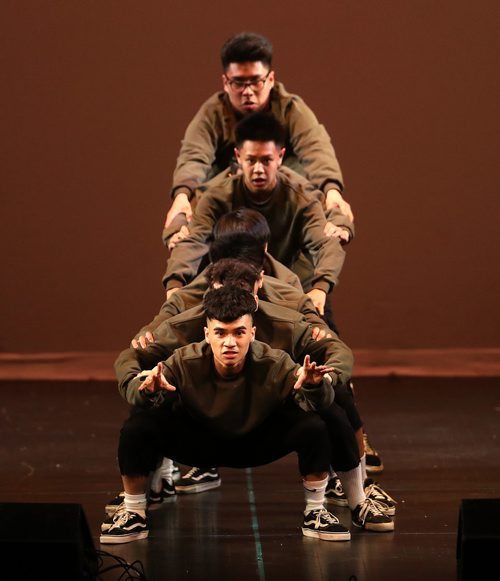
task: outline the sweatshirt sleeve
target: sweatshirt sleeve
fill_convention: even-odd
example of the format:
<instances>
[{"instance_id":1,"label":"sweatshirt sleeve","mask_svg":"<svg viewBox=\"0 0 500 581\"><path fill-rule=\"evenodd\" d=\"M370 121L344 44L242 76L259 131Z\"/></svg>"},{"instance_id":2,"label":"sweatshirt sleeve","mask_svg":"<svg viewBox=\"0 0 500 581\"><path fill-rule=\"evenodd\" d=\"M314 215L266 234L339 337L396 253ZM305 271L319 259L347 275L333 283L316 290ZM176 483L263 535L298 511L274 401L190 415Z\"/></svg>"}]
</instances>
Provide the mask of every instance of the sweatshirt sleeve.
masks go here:
<instances>
[{"instance_id":1,"label":"sweatshirt sleeve","mask_svg":"<svg viewBox=\"0 0 500 581\"><path fill-rule=\"evenodd\" d=\"M132 405L146 405L150 402L138 391L141 381L136 377L141 371L151 369L160 362L168 359L179 345L177 338L171 330L169 324L165 323L158 328L158 336L155 342L149 345L144 349L137 349L129 348L122 351L119 355L114 364L115 372L117 378L119 391L122 397Z\"/></svg>"},{"instance_id":2,"label":"sweatshirt sleeve","mask_svg":"<svg viewBox=\"0 0 500 581\"><path fill-rule=\"evenodd\" d=\"M339 383L346 383L351 379L354 361L353 353L349 347L330 329L328 331L331 336L318 341L312 338L312 326L306 322L296 323L294 330L294 343L295 347L293 355L294 360L301 363L306 355L309 355L313 361L320 365L326 365L334 367L335 371L330 374L333 387Z\"/></svg>"},{"instance_id":3,"label":"sweatshirt sleeve","mask_svg":"<svg viewBox=\"0 0 500 581\"><path fill-rule=\"evenodd\" d=\"M326 222L323 210L318 200L310 198L308 202L304 206L302 210L302 228L303 236L302 245L304 253L310 256L313 264L314 270L312 282L312 287L325 291L327 293L331 291L334 286L338 284L339 277L345 258L345 253L338 239L327 237L324 233L324 229Z\"/></svg>"},{"instance_id":4,"label":"sweatshirt sleeve","mask_svg":"<svg viewBox=\"0 0 500 581\"><path fill-rule=\"evenodd\" d=\"M325 128L318 120L312 111L299 96L294 95L287 107L285 114L286 124L289 129L289 139L295 154L305 171L307 177L319 190L326 191L328 183L340 191L344 188L342 175L339 163L329 135Z\"/></svg>"},{"instance_id":5,"label":"sweatshirt sleeve","mask_svg":"<svg viewBox=\"0 0 500 581\"><path fill-rule=\"evenodd\" d=\"M220 209L212 196L207 192L200 199L194 215L189 227L190 235L177 243L168 260L166 271L162 279L165 289L178 288L186 285L194 279L197 274L201 260L208 251L208 240L212 233L216 220L226 211Z\"/></svg>"},{"instance_id":6,"label":"sweatshirt sleeve","mask_svg":"<svg viewBox=\"0 0 500 581\"><path fill-rule=\"evenodd\" d=\"M192 197L197 187L206 182L209 177L214 161L219 135L221 133L220 122L218 114L217 95L215 95L204 103L187 127L181 146L173 176L172 194L175 195L175 191L180 188L188 188Z\"/></svg>"}]
</instances>

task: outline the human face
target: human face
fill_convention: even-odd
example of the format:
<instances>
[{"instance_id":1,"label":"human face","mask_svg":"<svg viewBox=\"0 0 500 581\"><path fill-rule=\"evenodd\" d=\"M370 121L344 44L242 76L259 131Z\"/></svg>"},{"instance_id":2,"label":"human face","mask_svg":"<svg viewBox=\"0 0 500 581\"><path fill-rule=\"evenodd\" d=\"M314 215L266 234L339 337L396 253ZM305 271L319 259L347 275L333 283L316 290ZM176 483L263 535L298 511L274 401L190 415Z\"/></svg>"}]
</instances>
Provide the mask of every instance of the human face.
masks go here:
<instances>
[{"instance_id":1,"label":"human face","mask_svg":"<svg viewBox=\"0 0 500 581\"><path fill-rule=\"evenodd\" d=\"M285 149L278 147L274 141L267 142L244 141L240 149L235 149L236 156L241 168L243 175L245 184L249 191L258 196L261 193L268 193L275 187L277 180L277 171L282 162Z\"/></svg>"},{"instance_id":2,"label":"human face","mask_svg":"<svg viewBox=\"0 0 500 581\"><path fill-rule=\"evenodd\" d=\"M250 344L255 339L255 327L252 326L252 320L251 316L247 314L232 322L226 323L213 319L207 321L207 327L205 327L205 339L211 346L214 357L214 362L217 372L222 376L231 376L236 375L242 371L249 348Z\"/></svg>"},{"instance_id":3,"label":"human face","mask_svg":"<svg viewBox=\"0 0 500 581\"><path fill-rule=\"evenodd\" d=\"M244 115L250 113L263 110L268 106L270 92L274 85L274 72L269 70L260 60L256 62L238 63L230 63L222 77L223 81L223 87L229 98L231 104L235 110ZM244 87L238 86L238 82L242 83L246 83ZM253 81L255 85L249 85Z\"/></svg>"}]
</instances>

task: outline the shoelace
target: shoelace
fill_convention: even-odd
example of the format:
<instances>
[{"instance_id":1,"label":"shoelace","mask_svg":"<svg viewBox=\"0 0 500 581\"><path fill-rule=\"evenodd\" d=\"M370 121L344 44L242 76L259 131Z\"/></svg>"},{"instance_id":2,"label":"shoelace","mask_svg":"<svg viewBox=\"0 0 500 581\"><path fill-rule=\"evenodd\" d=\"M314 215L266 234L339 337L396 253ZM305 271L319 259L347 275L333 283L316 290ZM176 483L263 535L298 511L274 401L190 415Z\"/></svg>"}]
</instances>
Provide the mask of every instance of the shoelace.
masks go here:
<instances>
[{"instance_id":1,"label":"shoelace","mask_svg":"<svg viewBox=\"0 0 500 581\"><path fill-rule=\"evenodd\" d=\"M187 479L198 473L199 469L198 467L192 467L183 477L183 479Z\"/></svg>"},{"instance_id":2,"label":"shoelace","mask_svg":"<svg viewBox=\"0 0 500 581\"><path fill-rule=\"evenodd\" d=\"M339 524L339 521L337 517L328 511L324 508L316 510L316 525L319 526L320 522L325 522L328 524Z\"/></svg>"},{"instance_id":3,"label":"shoelace","mask_svg":"<svg viewBox=\"0 0 500 581\"><path fill-rule=\"evenodd\" d=\"M387 514L388 509L389 509L388 505L380 501L378 501L372 498L368 499L371 501L378 510L384 514Z\"/></svg>"},{"instance_id":4,"label":"shoelace","mask_svg":"<svg viewBox=\"0 0 500 581\"><path fill-rule=\"evenodd\" d=\"M120 527L124 525L128 522L129 519L133 518L135 513L132 513L128 511L124 508L118 513L117 513L114 519L113 526L116 527L116 526Z\"/></svg>"},{"instance_id":5,"label":"shoelace","mask_svg":"<svg viewBox=\"0 0 500 581\"><path fill-rule=\"evenodd\" d=\"M371 499L367 498L362 504L359 514L359 519L364 523L369 513L371 513L377 516L382 516L384 515L383 511L379 509L375 501Z\"/></svg>"},{"instance_id":6,"label":"shoelace","mask_svg":"<svg viewBox=\"0 0 500 581\"><path fill-rule=\"evenodd\" d=\"M373 483L365 489L365 493L367 497L372 496L372 495L380 498L382 503L384 500L393 502L396 504L398 503L395 500L375 483ZM378 500L376 498L371 500Z\"/></svg>"}]
</instances>

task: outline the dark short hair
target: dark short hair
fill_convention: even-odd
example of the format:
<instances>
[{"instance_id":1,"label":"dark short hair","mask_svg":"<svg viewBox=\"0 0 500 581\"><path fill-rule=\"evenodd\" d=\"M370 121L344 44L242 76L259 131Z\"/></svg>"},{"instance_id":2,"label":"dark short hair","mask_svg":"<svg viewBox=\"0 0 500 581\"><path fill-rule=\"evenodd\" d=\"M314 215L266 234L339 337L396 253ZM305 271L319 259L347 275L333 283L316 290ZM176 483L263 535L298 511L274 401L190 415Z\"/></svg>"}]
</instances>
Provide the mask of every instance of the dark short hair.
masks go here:
<instances>
[{"instance_id":1,"label":"dark short hair","mask_svg":"<svg viewBox=\"0 0 500 581\"><path fill-rule=\"evenodd\" d=\"M262 270L265 257L265 244L260 243L251 235L245 232L231 232L223 235L211 242L209 252L210 261L214 263L224 258L233 258L248 262L259 270Z\"/></svg>"},{"instance_id":2,"label":"dark short hair","mask_svg":"<svg viewBox=\"0 0 500 581\"><path fill-rule=\"evenodd\" d=\"M221 50L221 62L224 73L231 63L261 62L270 69L272 64L272 54L273 50L271 42L265 37L255 33L247 32L243 32L229 38L224 44Z\"/></svg>"},{"instance_id":3,"label":"dark short hair","mask_svg":"<svg viewBox=\"0 0 500 581\"><path fill-rule=\"evenodd\" d=\"M272 114L265 112L257 112L244 116L235 127L236 147L241 148L244 141L250 141L267 142L271 141L275 142L278 147L284 147L286 137L285 130L281 124Z\"/></svg>"},{"instance_id":4,"label":"dark short hair","mask_svg":"<svg viewBox=\"0 0 500 581\"><path fill-rule=\"evenodd\" d=\"M237 232L245 232L253 236L259 244L263 245L269 242L270 238L270 230L269 225L265 217L258 211L246 207L242 207L223 215L217 220L213 231L214 239L220 238L224 235Z\"/></svg>"},{"instance_id":5,"label":"dark short hair","mask_svg":"<svg viewBox=\"0 0 500 581\"><path fill-rule=\"evenodd\" d=\"M209 320L217 320L226 323L232 322L247 314L251 316L253 321L253 314L257 308L257 304L253 294L241 288L231 285L227 285L216 289L210 289L205 294L203 302L204 311Z\"/></svg>"},{"instance_id":6,"label":"dark short hair","mask_svg":"<svg viewBox=\"0 0 500 581\"><path fill-rule=\"evenodd\" d=\"M248 292L254 293L254 286L260 276L260 272L256 267L249 263L244 261L232 258L224 258L207 266L206 275L209 288L212 288L215 284L239 286Z\"/></svg>"}]
</instances>

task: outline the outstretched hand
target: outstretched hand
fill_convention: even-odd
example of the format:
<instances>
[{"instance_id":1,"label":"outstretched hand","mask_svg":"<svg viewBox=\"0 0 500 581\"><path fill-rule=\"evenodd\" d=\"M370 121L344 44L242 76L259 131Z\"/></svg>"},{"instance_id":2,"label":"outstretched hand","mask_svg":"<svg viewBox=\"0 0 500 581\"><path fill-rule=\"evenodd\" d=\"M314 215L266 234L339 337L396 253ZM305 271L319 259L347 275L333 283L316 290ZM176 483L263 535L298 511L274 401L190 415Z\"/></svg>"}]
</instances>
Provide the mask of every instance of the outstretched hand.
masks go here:
<instances>
[{"instance_id":1,"label":"outstretched hand","mask_svg":"<svg viewBox=\"0 0 500 581\"><path fill-rule=\"evenodd\" d=\"M324 375L327 373L335 372L335 368L330 366L322 365L318 365L314 362L310 362L310 355L305 355L303 366L299 368L297 375L297 379L293 389L298 390L302 388L303 384L319 384L322 380Z\"/></svg>"},{"instance_id":2,"label":"outstretched hand","mask_svg":"<svg viewBox=\"0 0 500 581\"><path fill-rule=\"evenodd\" d=\"M163 374L163 363L159 362L152 370L140 372L137 377L146 377L146 378L138 389L142 393L150 394L158 392L162 390L171 391L176 391L176 387L167 381Z\"/></svg>"}]
</instances>

